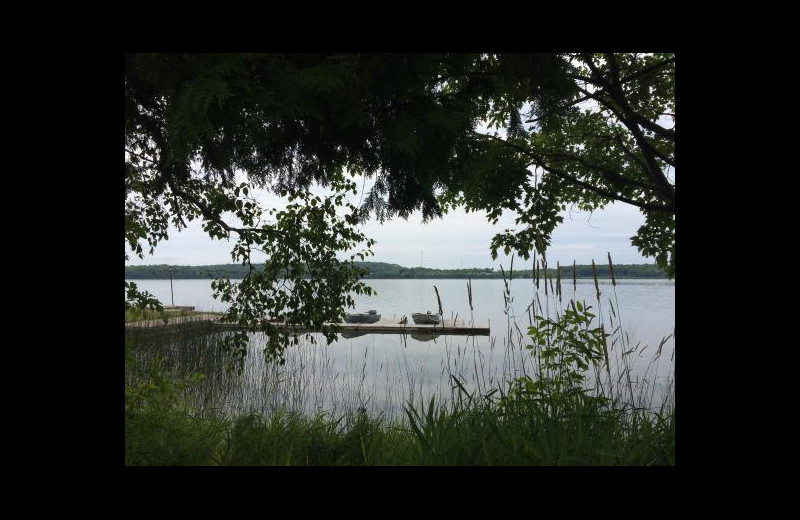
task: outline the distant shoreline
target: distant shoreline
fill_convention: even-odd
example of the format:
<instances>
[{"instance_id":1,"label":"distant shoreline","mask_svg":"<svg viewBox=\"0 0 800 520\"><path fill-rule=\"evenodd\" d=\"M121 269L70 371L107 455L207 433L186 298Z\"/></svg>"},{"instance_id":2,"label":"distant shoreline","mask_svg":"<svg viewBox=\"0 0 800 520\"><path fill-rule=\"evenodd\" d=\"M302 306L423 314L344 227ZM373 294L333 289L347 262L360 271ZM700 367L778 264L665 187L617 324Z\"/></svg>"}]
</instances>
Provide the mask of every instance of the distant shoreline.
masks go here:
<instances>
[{"instance_id":1,"label":"distant shoreline","mask_svg":"<svg viewBox=\"0 0 800 520\"><path fill-rule=\"evenodd\" d=\"M366 269L369 274L363 279L469 279L503 279L503 272L488 268L456 269L434 269L419 267L408 268L393 264L378 262L354 262L357 266ZM161 265L125 266L125 278L133 280L140 279L170 279L170 266L172 270L172 279L216 279L221 278L242 279L250 272L248 267L235 264L224 264L200 266ZM668 279L666 275L653 264L614 264L613 269L614 278L619 279L647 278L656 279ZM592 265L576 265L576 279L590 279L594 277ZM597 279L611 279L611 271L608 264L597 264L595 267ZM534 278L533 271L529 268L524 270L514 270L511 278ZM561 266L560 277L565 281L573 278L573 265ZM555 279L557 275L556 268L548 267L547 276ZM254 264L254 269L261 269L264 264ZM544 276L544 270L540 270L539 277ZM505 277L510 274L505 270Z\"/></svg>"}]
</instances>

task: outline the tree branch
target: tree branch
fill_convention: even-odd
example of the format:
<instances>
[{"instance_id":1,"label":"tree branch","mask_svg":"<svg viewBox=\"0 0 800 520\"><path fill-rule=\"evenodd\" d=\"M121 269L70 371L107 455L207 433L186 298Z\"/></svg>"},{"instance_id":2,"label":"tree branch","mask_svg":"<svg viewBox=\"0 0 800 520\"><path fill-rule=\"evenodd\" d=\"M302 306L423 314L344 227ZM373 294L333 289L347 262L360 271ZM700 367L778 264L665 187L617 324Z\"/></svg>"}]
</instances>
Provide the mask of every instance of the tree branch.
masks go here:
<instances>
[{"instance_id":1,"label":"tree branch","mask_svg":"<svg viewBox=\"0 0 800 520\"><path fill-rule=\"evenodd\" d=\"M631 150L625 145L622 138L622 134L618 134L611 138L618 142L620 147L631 160L641 167L643 171L647 174L649 174L648 170L648 165L644 162Z\"/></svg>"},{"instance_id":2,"label":"tree branch","mask_svg":"<svg viewBox=\"0 0 800 520\"><path fill-rule=\"evenodd\" d=\"M605 99L595 96L594 93L589 93L587 97L594 99L603 106L599 109L600 113L606 110L610 111L616 118L624 124L625 122L625 115L618 110L618 108L611 104ZM650 144L652 154L671 166L675 167L675 163L674 159L662 153ZM632 157L650 174L648 170L650 165L642 162L640 159L636 158L632 151L631 151L624 146L620 140L620 144L625 151ZM583 92L589 92L579 87L578 88ZM629 125L625 124L626 128L630 129ZM599 92L605 89L600 89Z\"/></svg>"},{"instance_id":3,"label":"tree branch","mask_svg":"<svg viewBox=\"0 0 800 520\"><path fill-rule=\"evenodd\" d=\"M136 156L143 160L147 161L155 165L159 164L154 160L138 153L132 151L125 147L125 151L132 155Z\"/></svg>"},{"instance_id":4,"label":"tree branch","mask_svg":"<svg viewBox=\"0 0 800 520\"><path fill-rule=\"evenodd\" d=\"M547 165L542 164L538 165L550 173L576 184L607 198L630 204L639 208L647 210L665 212L675 214L674 204L662 205L646 203L634 200L616 193L600 189L586 182L582 181L563 171Z\"/></svg>"},{"instance_id":5,"label":"tree branch","mask_svg":"<svg viewBox=\"0 0 800 520\"><path fill-rule=\"evenodd\" d=\"M636 121L637 117L626 103L623 93L616 81L613 85L606 79L592 61L590 56L583 54L583 58L588 66L597 77L597 81L604 85L607 93L616 106L612 105L603 97L598 96L594 98L612 111L617 117L631 132L637 144L642 151L645 160L648 166L647 171L657 186L660 186L662 195L670 202L670 206L674 206L675 200L674 188L667 180L655 159L656 155L663 159L663 155L654 148L643 134ZM609 61L609 68L613 71L618 69L614 56L610 54L605 58ZM579 89L584 93L591 94L583 89Z\"/></svg>"},{"instance_id":6,"label":"tree branch","mask_svg":"<svg viewBox=\"0 0 800 520\"><path fill-rule=\"evenodd\" d=\"M651 204L638 201L614 192L603 189L581 180L570 174L562 170L549 165L543 157L530 150L516 144L491 135L472 132L476 135L485 138L489 138L499 142L506 146L513 148L530 157L534 160L533 164L542 168L546 171L604 197L633 205L642 209L674 213L674 203L666 205ZM607 180L614 182L612 178Z\"/></svg>"},{"instance_id":7,"label":"tree branch","mask_svg":"<svg viewBox=\"0 0 800 520\"><path fill-rule=\"evenodd\" d=\"M619 67L615 56L610 52L605 54L611 72L613 83L609 84L609 94L620 106L625 113L639 124L666 139L673 141L675 140L675 131L667 129L655 123L650 121L634 111L630 106L621 87L623 83L619 76Z\"/></svg>"},{"instance_id":8,"label":"tree branch","mask_svg":"<svg viewBox=\"0 0 800 520\"><path fill-rule=\"evenodd\" d=\"M626 83L641 76L653 71L675 61L675 57L674 56L670 58L634 73L627 76L620 81L620 83Z\"/></svg>"},{"instance_id":9,"label":"tree branch","mask_svg":"<svg viewBox=\"0 0 800 520\"><path fill-rule=\"evenodd\" d=\"M584 159L577 156L561 153L551 153L547 155L556 158L561 158L570 161L575 161L589 169L595 170L603 176L607 181L617 184L626 184L635 187L641 188L650 191L657 191L658 187L630 179L626 179L620 174L616 172L588 162Z\"/></svg>"},{"instance_id":10,"label":"tree branch","mask_svg":"<svg viewBox=\"0 0 800 520\"><path fill-rule=\"evenodd\" d=\"M655 64L642 70L627 76L620 81L620 83L624 84L675 61L674 57L668 59ZM605 87L602 87L591 94L579 98L563 106L556 109L558 111L563 110L599 95L605 91ZM597 85L597 82L588 77L572 74L567 76L569 77L581 80L585 82ZM535 119L526 120L525 123L533 123L542 118L533 118ZM665 113L661 115L675 115L673 114Z\"/></svg>"},{"instance_id":11,"label":"tree branch","mask_svg":"<svg viewBox=\"0 0 800 520\"><path fill-rule=\"evenodd\" d=\"M224 222L219 215L210 208L200 199L195 196L195 195L178 188L172 179L168 179L167 183L174 194L192 203L201 213L206 219L216 223L229 232L235 232L241 235L251 233L257 234L261 233L285 236L285 234L275 229L255 228L240 228L231 226Z\"/></svg>"}]
</instances>

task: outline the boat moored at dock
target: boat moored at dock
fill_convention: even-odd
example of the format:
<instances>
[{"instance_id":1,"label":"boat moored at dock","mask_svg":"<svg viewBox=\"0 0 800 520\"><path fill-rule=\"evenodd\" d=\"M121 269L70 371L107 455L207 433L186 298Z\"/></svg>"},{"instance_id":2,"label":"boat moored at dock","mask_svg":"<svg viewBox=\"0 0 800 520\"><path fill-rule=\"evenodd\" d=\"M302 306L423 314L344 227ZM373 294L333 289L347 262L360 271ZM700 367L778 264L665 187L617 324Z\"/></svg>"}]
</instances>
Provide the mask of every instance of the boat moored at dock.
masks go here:
<instances>
[{"instance_id":1,"label":"boat moored at dock","mask_svg":"<svg viewBox=\"0 0 800 520\"><path fill-rule=\"evenodd\" d=\"M412 317L415 324L427 324L436 325L441 322L441 317L437 314L433 314L429 311L426 313L413 313Z\"/></svg>"}]
</instances>

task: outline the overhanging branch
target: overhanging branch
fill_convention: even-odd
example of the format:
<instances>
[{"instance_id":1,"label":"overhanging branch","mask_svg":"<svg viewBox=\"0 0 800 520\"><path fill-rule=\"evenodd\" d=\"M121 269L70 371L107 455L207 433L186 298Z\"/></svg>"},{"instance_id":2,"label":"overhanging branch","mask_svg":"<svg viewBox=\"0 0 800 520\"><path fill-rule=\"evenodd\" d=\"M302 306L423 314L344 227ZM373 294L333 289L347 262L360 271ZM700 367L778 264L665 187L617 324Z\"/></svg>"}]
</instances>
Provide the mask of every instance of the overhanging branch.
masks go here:
<instances>
[{"instance_id":1,"label":"overhanging branch","mask_svg":"<svg viewBox=\"0 0 800 520\"><path fill-rule=\"evenodd\" d=\"M533 164L556 176L589 190L608 199L620 201L646 210L675 213L674 203L671 200L669 204L664 205L647 203L635 200L615 192L603 189L582 180L560 169L548 164L545 158L526 148L491 135L474 132L474 134L483 138L488 138L499 142L504 145L515 149L533 159ZM612 182L612 179L606 179Z\"/></svg>"},{"instance_id":2,"label":"overhanging branch","mask_svg":"<svg viewBox=\"0 0 800 520\"><path fill-rule=\"evenodd\" d=\"M605 87L606 92L611 98L610 102L603 96L596 96L583 89L579 89L586 94L590 95L600 103L607 107L632 134L637 144L642 151L643 156L647 164L647 171L651 178L659 188L660 193L674 206L675 198L674 188L667 180L656 161L656 157L664 157L661 153L652 146L642 132L636 120L637 118L624 100L624 94L616 83L612 84L602 74L588 55L583 55L583 59L601 84ZM613 67L612 63L608 64Z\"/></svg>"},{"instance_id":3,"label":"overhanging branch","mask_svg":"<svg viewBox=\"0 0 800 520\"><path fill-rule=\"evenodd\" d=\"M222 220L219 214L215 212L210 208L200 199L193 194L185 191L176 186L173 180L169 179L167 183L174 194L192 203L201 213L206 219L216 223L229 232L235 232L240 235L251 234L268 234L285 236L285 234L277 230L268 228L240 228L231 226Z\"/></svg>"}]
</instances>

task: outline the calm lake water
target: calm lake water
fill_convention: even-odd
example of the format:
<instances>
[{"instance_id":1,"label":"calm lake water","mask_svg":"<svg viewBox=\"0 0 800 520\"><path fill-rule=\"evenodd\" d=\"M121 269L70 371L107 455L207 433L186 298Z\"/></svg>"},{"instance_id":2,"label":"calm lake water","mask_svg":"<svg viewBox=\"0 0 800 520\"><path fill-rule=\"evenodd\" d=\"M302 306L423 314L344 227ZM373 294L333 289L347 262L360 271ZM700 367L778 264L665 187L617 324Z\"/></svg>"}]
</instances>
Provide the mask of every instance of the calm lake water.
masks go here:
<instances>
[{"instance_id":1,"label":"calm lake water","mask_svg":"<svg viewBox=\"0 0 800 520\"><path fill-rule=\"evenodd\" d=\"M440 402L452 398L452 375L460 379L470 391L487 392L531 370L531 356L524 346L532 315L531 302L536 301L536 313L557 316L571 298L586 302L597 316L594 327L603 324L610 337L612 373L619 374L626 365L639 390L632 400L643 397L656 407L668 393L674 377L675 281L661 280L618 280L615 288L609 281L600 281L600 299L598 303L593 280L578 280L575 289L571 280L564 286L560 302L548 286L547 294L530 279L510 280L507 293L503 280L472 280L472 312L469 306L466 280L440 279L405 279L401 280L366 280L378 294L368 297L355 295L356 311L375 309L385 318L398 319L414 312L439 311L434 286L438 289L445 318L491 326L490 337L440 336L433 338L370 334L353 338L341 338L328 346L320 334L316 346L304 341L286 351L286 365L265 364L260 353L264 345L264 336L253 334L244 372L240 376L224 372L210 342L193 336L151 348L171 362L175 373L205 372L206 380L197 388L195 397L203 407L232 415L251 412L266 413L281 406L309 413L324 411L339 415L361 407L391 417L400 417L406 400L421 403L434 396ZM227 306L213 298L209 280L173 280L174 305L192 305L198 310L221 311ZM166 304L171 304L170 280L134 280L140 290L148 291Z\"/></svg>"}]
</instances>

